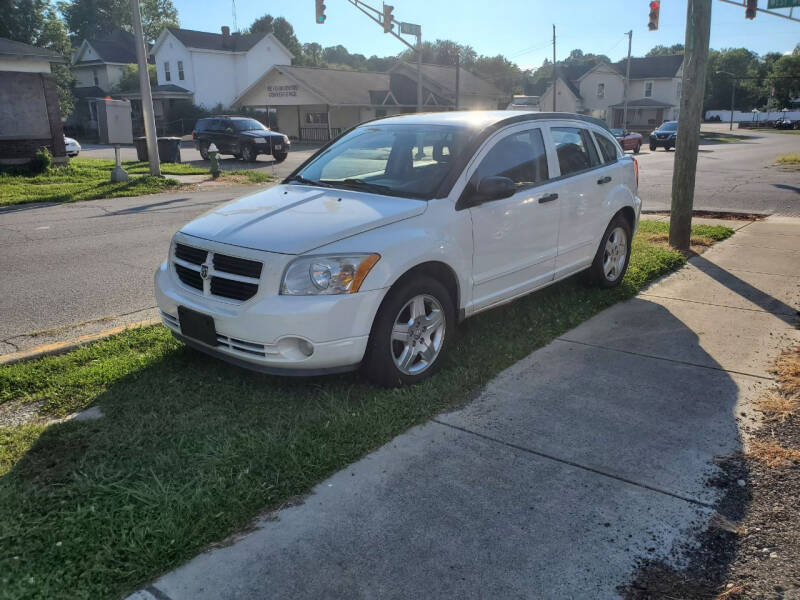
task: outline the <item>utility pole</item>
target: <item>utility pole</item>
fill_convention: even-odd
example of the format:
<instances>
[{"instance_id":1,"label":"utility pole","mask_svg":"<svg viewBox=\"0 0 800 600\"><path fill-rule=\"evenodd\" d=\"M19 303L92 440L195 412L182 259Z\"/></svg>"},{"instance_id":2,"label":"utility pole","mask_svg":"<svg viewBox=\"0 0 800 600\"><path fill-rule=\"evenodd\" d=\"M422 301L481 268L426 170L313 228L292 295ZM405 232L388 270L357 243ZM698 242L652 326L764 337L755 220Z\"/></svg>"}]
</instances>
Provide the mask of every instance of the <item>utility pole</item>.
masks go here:
<instances>
[{"instance_id":1,"label":"utility pole","mask_svg":"<svg viewBox=\"0 0 800 600\"><path fill-rule=\"evenodd\" d=\"M454 109L459 110L460 81L460 51L456 53L456 63L455 86L455 92Z\"/></svg>"},{"instance_id":2,"label":"utility pole","mask_svg":"<svg viewBox=\"0 0 800 600\"><path fill-rule=\"evenodd\" d=\"M134 35L139 75L141 101L147 147L150 172L151 176L161 176L156 129L146 54L146 48L143 36L139 0L131 0L131 4Z\"/></svg>"},{"instance_id":3,"label":"utility pole","mask_svg":"<svg viewBox=\"0 0 800 600\"><path fill-rule=\"evenodd\" d=\"M688 0L681 98L672 186L672 197L669 239L669 244L679 250L689 250L700 127L705 86L706 66L709 50L709 44L711 13L711 0Z\"/></svg>"},{"instance_id":4,"label":"utility pole","mask_svg":"<svg viewBox=\"0 0 800 600\"><path fill-rule=\"evenodd\" d=\"M553 81L552 85L553 93L553 99L552 106L553 112L556 112L556 96L557 76L556 53L556 27L553 23Z\"/></svg>"},{"instance_id":5,"label":"utility pole","mask_svg":"<svg viewBox=\"0 0 800 600\"><path fill-rule=\"evenodd\" d=\"M421 27L418 27L416 38L417 58L417 111L418 113L422 112L423 103L422 94L422 53L423 51L421 35Z\"/></svg>"},{"instance_id":6,"label":"utility pole","mask_svg":"<svg viewBox=\"0 0 800 600\"><path fill-rule=\"evenodd\" d=\"M624 85L624 97L623 120L623 130L627 132L628 101L629 99L629 90L630 68L631 57L632 37L632 30L630 30L625 34L629 38L625 80Z\"/></svg>"}]
</instances>

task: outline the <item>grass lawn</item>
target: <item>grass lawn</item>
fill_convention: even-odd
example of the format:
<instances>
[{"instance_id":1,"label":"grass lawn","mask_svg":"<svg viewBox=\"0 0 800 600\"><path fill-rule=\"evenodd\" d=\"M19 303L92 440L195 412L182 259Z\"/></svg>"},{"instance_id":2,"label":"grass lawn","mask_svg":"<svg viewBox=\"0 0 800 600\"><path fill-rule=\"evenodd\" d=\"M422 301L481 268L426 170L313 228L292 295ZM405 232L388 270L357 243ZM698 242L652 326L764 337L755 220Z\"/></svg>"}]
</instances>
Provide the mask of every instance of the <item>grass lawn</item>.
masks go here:
<instances>
[{"instance_id":1,"label":"grass lawn","mask_svg":"<svg viewBox=\"0 0 800 600\"><path fill-rule=\"evenodd\" d=\"M144 195L177 190L182 186L176 179L169 179L169 175L185 175L208 174L208 170L183 163L161 163L162 178L148 176L149 166L147 162L123 161L123 166L131 177L126 183L112 183L109 179L111 170L115 163L111 160L75 158L71 160L69 166L52 168L40 175L22 175L0 172L0 206L37 202L71 202L107 198ZM262 183L271 181L272 177L262 172L246 170L223 171L220 178L229 183Z\"/></svg>"},{"instance_id":2,"label":"grass lawn","mask_svg":"<svg viewBox=\"0 0 800 600\"><path fill-rule=\"evenodd\" d=\"M776 162L781 165L800 165L800 152L795 152L793 153L784 154L778 156Z\"/></svg>"},{"instance_id":3,"label":"grass lawn","mask_svg":"<svg viewBox=\"0 0 800 600\"><path fill-rule=\"evenodd\" d=\"M749 139L745 136L728 133L713 131L700 131L700 141L709 141L717 143L734 143Z\"/></svg>"},{"instance_id":4,"label":"grass lawn","mask_svg":"<svg viewBox=\"0 0 800 600\"><path fill-rule=\"evenodd\" d=\"M273 509L412 426L462 402L497 373L608 306L635 295L649 281L685 263L684 256L647 237L660 234L665 224L642 222L645 231L634 240L630 268L621 286L609 291L586 287L575 277L463 323L448 360L438 375L415 387L391 390L372 387L353 374L312 379L276 378L244 371L186 349L161 325L133 330L65 354L0 368L0 407L35 403L39 421L27 425L0 427L0 598L113 598L129 592L162 572L183 563L210 544L244 528L264 509ZM98 420L44 425L42 419L65 415L93 404L106 415ZM726 237L715 229L696 231L699 236Z\"/></svg>"},{"instance_id":5,"label":"grass lawn","mask_svg":"<svg viewBox=\"0 0 800 600\"><path fill-rule=\"evenodd\" d=\"M724 226L710 225L692 225L690 244L693 246L709 246L716 242L729 238L733 233L732 229ZM669 222L646 220L641 220L639 224L638 236L641 240L653 243L668 244Z\"/></svg>"}]
</instances>

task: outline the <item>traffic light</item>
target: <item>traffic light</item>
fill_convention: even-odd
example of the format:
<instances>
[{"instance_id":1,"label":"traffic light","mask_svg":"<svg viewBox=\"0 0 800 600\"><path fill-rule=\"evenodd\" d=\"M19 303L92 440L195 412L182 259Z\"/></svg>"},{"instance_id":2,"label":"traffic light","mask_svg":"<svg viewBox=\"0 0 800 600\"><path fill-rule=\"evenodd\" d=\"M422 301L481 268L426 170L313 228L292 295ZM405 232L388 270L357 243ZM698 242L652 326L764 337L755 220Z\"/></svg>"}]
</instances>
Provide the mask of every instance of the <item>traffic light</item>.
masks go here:
<instances>
[{"instance_id":1,"label":"traffic light","mask_svg":"<svg viewBox=\"0 0 800 600\"><path fill-rule=\"evenodd\" d=\"M393 18L392 14L394 7L390 5L384 4L383 7L383 24L384 32L387 33L391 32L393 27L392 22Z\"/></svg>"},{"instance_id":2,"label":"traffic light","mask_svg":"<svg viewBox=\"0 0 800 600\"><path fill-rule=\"evenodd\" d=\"M757 9L757 0L747 0L746 5L746 14L745 12L746 19L753 19L756 17Z\"/></svg>"},{"instance_id":3,"label":"traffic light","mask_svg":"<svg viewBox=\"0 0 800 600\"><path fill-rule=\"evenodd\" d=\"M316 24L324 24L326 17L325 13L326 5L324 4L324 0L315 0L316 8Z\"/></svg>"},{"instance_id":4,"label":"traffic light","mask_svg":"<svg viewBox=\"0 0 800 600\"><path fill-rule=\"evenodd\" d=\"M659 16L660 8L660 0L654 0L649 3L650 12L649 15L649 20L648 27L651 32L658 29Z\"/></svg>"}]
</instances>

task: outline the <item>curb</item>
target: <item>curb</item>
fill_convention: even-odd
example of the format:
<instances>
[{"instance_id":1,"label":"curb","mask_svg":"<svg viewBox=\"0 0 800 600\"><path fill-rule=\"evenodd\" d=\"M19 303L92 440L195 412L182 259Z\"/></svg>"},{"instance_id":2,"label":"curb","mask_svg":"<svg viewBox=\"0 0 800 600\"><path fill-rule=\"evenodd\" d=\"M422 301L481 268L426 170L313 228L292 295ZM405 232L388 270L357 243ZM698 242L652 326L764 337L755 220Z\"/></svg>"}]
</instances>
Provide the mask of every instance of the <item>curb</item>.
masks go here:
<instances>
[{"instance_id":1,"label":"curb","mask_svg":"<svg viewBox=\"0 0 800 600\"><path fill-rule=\"evenodd\" d=\"M18 362L35 359L47 356L66 353L88 343L121 333L129 329L158 324L161 322L159 318L146 320L108 329L97 333L84 335L67 341L48 344L36 347L30 350L12 353L0 356L0 365L10 365Z\"/></svg>"}]
</instances>

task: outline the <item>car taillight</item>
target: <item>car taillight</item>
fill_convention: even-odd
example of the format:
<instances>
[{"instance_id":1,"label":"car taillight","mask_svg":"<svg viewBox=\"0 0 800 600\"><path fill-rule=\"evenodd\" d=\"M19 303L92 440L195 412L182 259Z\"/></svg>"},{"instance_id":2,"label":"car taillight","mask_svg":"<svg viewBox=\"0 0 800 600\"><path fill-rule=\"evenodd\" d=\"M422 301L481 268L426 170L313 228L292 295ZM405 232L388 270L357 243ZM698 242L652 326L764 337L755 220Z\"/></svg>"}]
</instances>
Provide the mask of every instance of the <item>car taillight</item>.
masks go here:
<instances>
[{"instance_id":1,"label":"car taillight","mask_svg":"<svg viewBox=\"0 0 800 600\"><path fill-rule=\"evenodd\" d=\"M639 177L639 167L637 159L633 157L634 166L635 170L635 178L637 187L638 189Z\"/></svg>"}]
</instances>

